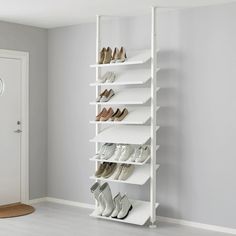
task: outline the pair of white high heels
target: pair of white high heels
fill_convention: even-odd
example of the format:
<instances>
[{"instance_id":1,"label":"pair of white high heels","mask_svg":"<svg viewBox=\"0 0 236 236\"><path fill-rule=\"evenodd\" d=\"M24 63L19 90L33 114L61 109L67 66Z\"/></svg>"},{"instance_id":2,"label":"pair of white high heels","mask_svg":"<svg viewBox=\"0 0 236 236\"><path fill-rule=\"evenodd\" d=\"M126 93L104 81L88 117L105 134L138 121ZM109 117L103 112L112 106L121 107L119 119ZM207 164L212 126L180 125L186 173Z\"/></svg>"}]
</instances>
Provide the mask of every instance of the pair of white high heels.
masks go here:
<instances>
[{"instance_id":1,"label":"pair of white high heels","mask_svg":"<svg viewBox=\"0 0 236 236\"><path fill-rule=\"evenodd\" d=\"M116 78L116 74L113 72L109 71L107 72L100 78L99 78L97 82L102 83L106 83L104 82L108 83L112 83L114 82Z\"/></svg>"}]
</instances>

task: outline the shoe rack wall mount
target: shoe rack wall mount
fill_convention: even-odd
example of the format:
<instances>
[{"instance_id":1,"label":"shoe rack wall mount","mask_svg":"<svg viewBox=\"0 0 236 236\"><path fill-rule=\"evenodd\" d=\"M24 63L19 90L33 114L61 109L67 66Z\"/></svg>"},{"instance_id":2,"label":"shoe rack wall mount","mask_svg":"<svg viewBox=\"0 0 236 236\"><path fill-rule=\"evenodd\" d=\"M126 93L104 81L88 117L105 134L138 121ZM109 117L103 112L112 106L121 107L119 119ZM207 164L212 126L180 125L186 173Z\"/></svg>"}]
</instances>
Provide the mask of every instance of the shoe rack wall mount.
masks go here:
<instances>
[{"instance_id":1,"label":"shoe rack wall mount","mask_svg":"<svg viewBox=\"0 0 236 236\"><path fill-rule=\"evenodd\" d=\"M156 24L157 16L156 7L152 7L151 12L151 54L149 50L149 60L147 57L147 52L143 51L140 55L131 60L131 62L128 61L123 63L101 65L97 64L90 66L95 68L96 72L96 82L101 76L101 70L103 67L127 65L141 64L145 63L150 60L150 77L144 78L144 80L127 82L123 81L121 83L113 84L113 86L118 86L124 84L135 84L137 85L142 84L150 78L150 124L148 127L149 131L151 151L149 160L150 164L148 169L147 169L150 181L150 201L145 201L134 200L133 206L135 206L131 213L126 219L120 222L142 225L150 218L150 228L156 227L156 210L159 204L156 201L156 173L159 166L156 162L156 152L159 146L157 146L156 141L156 133L158 129L156 122L156 115L157 109L156 98L157 98L156 94L159 89L156 86L157 73L159 69L157 67L157 55ZM96 18L96 62L100 61L99 60L99 54L101 47L100 26L101 28L101 16L97 15ZM102 127L102 123L96 122L90 122L95 125L95 129L96 137L92 139L95 143L95 152L98 153L99 151L101 142L99 138L103 132ZM96 90L96 98L101 92L101 86L104 84L94 83L89 85L95 86ZM96 216L95 211L90 215L93 217L105 219L109 220L120 221L107 217ZM101 111L101 106L106 104L92 103L96 106L96 115ZM97 170L100 160L96 160L92 158L89 159L95 162L95 170ZM127 182L127 184L138 184L134 178L134 181ZM95 178L91 177L97 182L102 180ZM125 181L117 181L117 183L121 182L125 185ZM124 126L125 125L129 126L130 124L124 122ZM112 106L112 98L110 104ZM144 177L144 183L146 180ZM108 101L107 105L109 105ZM145 172L144 175L145 178Z\"/></svg>"}]
</instances>

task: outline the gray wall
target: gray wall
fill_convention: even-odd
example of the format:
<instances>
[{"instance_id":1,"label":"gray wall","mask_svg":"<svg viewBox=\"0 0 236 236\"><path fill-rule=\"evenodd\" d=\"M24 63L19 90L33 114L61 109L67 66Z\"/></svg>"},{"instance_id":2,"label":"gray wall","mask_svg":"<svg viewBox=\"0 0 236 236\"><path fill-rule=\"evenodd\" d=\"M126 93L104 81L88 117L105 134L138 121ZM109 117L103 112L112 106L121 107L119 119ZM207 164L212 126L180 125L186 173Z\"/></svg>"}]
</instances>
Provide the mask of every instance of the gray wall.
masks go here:
<instances>
[{"instance_id":1,"label":"gray wall","mask_svg":"<svg viewBox=\"0 0 236 236\"><path fill-rule=\"evenodd\" d=\"M236 83L236 43L236 4L225 5L185 11L180 15L180 38L181 60L181 74L179 82L179 123L180 151L178 159L179 177L179 191L178 208L180 209L177 216L191 220L232 227L236 228L236 181L235 183L236 176L235 172L236 156L235 144L236 136L236 95L235 91Z\"/></svg>"},{"instance_id":2,"label":"gray wall","mask_svg":"<svg viewBox=\"0 0 236 236\"><path fill-rule=\"evenodd\" d=\"M95 48L94 40L95 36L95 27L92 23L79 26L62 28L49 30L48 43L48 116L48 196L53 197L76 201L87 202L92 202L88 189L91 183L89 180L89 174L92 173L92 165L87 159L94 154L94 146L87 141L93 136L93 127L89 125L89 117L92 117L92 110L89 106L89 101L91 100L93 92L89 87L89 82L93 80L94 76L94 71L89 69L89 64L93 61Z\"/></svg>"},{"instance_id":3,"label":"gray wall","mask_svg":"<svg viewBox=\"0 0 236 236\"><path fill-rule=\"evenodd\" d=\"M236 4L164 13L160 15L159 27L160 31L160 47L159 64L163 70L159 73L158 85L162 88L158 96L158 102L161 108L158 114L158 122L161 128L158 134L158 143L162 146L158 152L158 162L162 165L158 174L158 199L161 205L157 214L165 216L230 227L235 227L236 210L235 173L234 169L236 152L234 146L236 126L234 122L236 117L236 94L234 90L236 72L235 67L235 18ZM95 79L94 69L89 68L89 64L94 63L95 55L95 24L85 24L77 26L60 28L49 30L49 46L48 61L49 65L48 90L48 196L81 202L94 203L88 189L92 183L89 179L94 170L94 164L88 160L94 153L94 145L88 141L94 134L94 126L88 123L94 116L94 107L89 106L89 102L94 99L94 88L89 88L88 84ZM149 18L143 17L110 23L104 22L104 44L113 46L121 44L128 48L145 48L150 42ZM128 192L130 197L145 199L149 198L148 185L143 187L112 185L113 191ZM112 26L117 26L115 30L107 30Z\"/></svg>"},{"instance_id":4,"label":"gray wall","mask_svg":"<svg viewBox=\"0 0 236 236\"><path fill-rule=\"evenodd\" d=\"M9 23L0 22L0 48L13 50L26 51L30 53L30 72L29 76L30 82L30 141L30 161L30 199L42 197L46 196L46 188L47 170L46 166L47 162L47 30L38 28Z\"/></svg>"}]
</instances>

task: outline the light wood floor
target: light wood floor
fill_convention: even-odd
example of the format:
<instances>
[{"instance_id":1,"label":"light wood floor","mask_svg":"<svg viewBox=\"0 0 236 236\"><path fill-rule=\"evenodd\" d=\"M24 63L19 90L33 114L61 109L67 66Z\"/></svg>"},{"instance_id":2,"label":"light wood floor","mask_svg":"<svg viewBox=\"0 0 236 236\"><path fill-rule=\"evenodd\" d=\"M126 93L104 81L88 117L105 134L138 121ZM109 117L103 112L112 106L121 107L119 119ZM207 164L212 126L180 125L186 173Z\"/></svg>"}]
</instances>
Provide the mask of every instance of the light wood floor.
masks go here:
<instances>
[{"instance_id":1,"label":"light wood floor","mask_svg":"<svg viewBox=\"0 0 236 236\"><path fill-rule=\"evenodd\" d=\"M34 205L36 209L36 212L30 215L26 216L8 219L0 219L0 236L135 236L185 236L230 236L226 234L183 226L167 223L159 223L157 229L150 229L147 227L142 227L107 221L94 219L88 216L91 210L57 204L49 203L40 203Z\"/></svg>"}]
</instances>

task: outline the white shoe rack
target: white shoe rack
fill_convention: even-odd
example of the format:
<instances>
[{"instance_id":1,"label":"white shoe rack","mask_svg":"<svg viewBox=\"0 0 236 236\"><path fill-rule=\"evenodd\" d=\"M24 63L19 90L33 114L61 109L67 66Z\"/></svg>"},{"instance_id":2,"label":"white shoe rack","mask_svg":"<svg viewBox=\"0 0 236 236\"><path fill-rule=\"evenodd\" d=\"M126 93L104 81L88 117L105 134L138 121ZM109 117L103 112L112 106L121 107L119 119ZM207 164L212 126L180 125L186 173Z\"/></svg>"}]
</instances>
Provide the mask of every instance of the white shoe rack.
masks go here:
<instances>
[{"instance_id":1,"label":"white shoe rack","mask_svg":"<svg viewBox=\"0 0 236 236\"><path fill-rule=\"evenodd\" d=\"M140 51L128 52L128 58L124 63L102 64L95 64L90 66L96 69L96 82L102 75L102 68L109 68L112 72L112 68L124 68L121 72L117 71L117 77L114 83L102 83L94 82L89 85L96 87L96 98L101 92L102 86L111 86L116 94L107 102L101 103L91 102L90 104L95 106L97 115L100 112L103 106L108 107L126 106L130 112L122 122L112 122L108 121L104 122L90 121L90 123L95 125L96 135L90 141L96 143L96 153L98 152L101 144L106 142L120 144L118 143L137 145L142 145L150 142L151 150L150 157L143 163L117 161L112 159L109 159L105 161L96 159L94 156L89 159L94 162L97 170L99 162L108 162L134 164L135 168L134 172L126 181L98 178L92 176L89 178L96 181L109 182L123 184L143 185L148 183L150 187L150 197L149 201L131 200L133 207L128 216L123 220L115 219L108 217L97 216L96 209L90 216L109 220L139 225L143 225L150 219L150 227L155 227L156 221L156 210L159 204L156 201L156 173L159 167L156 162L156 153L159 147L156 143L156 135L159 128L156 123L156 114L159 108L156 103L156 95L159 89L156 85L156 79L159 68L157 68L157 57L158 51L156 45L156 8L152 6L151 19L152 17L151 30L151 44L150 49ZM100 33L101 23L101 16L97 16L96 21L96 61L98 61L98 56L101 49L101 37ZM143 69L142 65L149 65L149 69ZM135 65L140 65L139 67L131 68Z\"/></svg>"}]
</instances>

